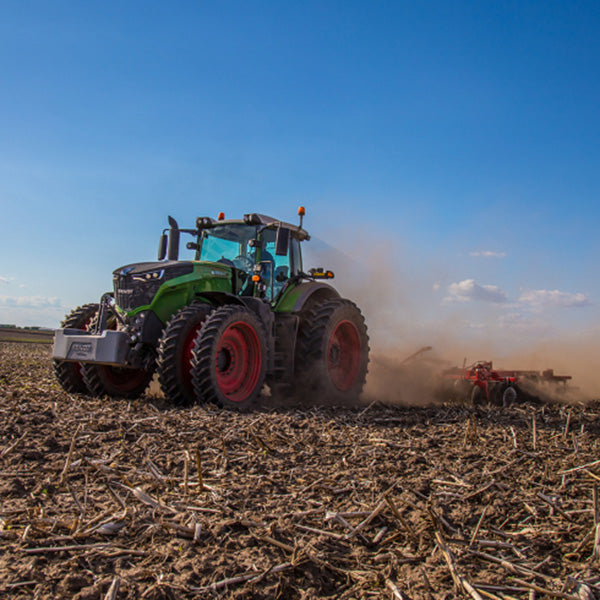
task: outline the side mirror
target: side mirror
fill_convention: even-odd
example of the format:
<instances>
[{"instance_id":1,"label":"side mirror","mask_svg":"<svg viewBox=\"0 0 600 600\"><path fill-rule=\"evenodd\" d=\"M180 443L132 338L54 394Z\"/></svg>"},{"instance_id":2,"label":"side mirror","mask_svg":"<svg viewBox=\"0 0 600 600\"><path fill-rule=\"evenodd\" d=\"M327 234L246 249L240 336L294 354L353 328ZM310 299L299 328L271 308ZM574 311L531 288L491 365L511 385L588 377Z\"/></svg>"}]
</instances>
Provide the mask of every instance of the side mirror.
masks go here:
<instances>
[{"instance_id":1,"label":"side mirror","mask_svg":"<svg viewBox=\"0 0 600 600\"><path fill-rule=\"evenodd\" d=\"M280 225L277 230L276 245L275 255L279 256L285 256L288 254L290 231L288 228L285 228Z\"/></svg>"},{"instance_id":2,"label":"side mirror","mask_svg":"<svg viewBox=\"0 0 600 600\"><path fill-rule=\"evenodd\" d=\"M167 250L167 236L164 232L160 237L159 242L158 256L158 260L161 261L165 258Z\"/></svg>"}]
</instances>

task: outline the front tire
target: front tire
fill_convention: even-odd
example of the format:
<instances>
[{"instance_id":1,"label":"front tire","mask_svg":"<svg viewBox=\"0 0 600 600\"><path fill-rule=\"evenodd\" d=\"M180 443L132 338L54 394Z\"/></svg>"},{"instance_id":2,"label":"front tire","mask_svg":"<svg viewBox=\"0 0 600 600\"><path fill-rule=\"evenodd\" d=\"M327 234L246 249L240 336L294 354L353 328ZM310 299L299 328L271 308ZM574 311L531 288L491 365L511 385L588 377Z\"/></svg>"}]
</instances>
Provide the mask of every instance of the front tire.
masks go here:
<instances>
[{"instance_id":1,"label":"front tire","mask_svg":"<svg viewBox=\"0 0 600 600\"><path fill-rule=\"evenodd\" d=\"M136 369L92 363L82 363L82 369L83 379L90 394L96 397L107 395L113 397L132 399L140 397L146 390L154 374L154 366L150 369ZM109 315L106 328L114 331L117 327L117 321L114 315ZM91 327L96 323L92 322Z\"/></svg>"},{"instance_id":2,"label":"front tire","mask_svg":"<svg viewBox=\"0 0 600 600\"><path fill-rule=\"evenodd\" d=\"M267 366L267 342L264 327L258 317L244 307L233 305L219 308L207 319L196 341L193 356L193 384L196 395L208 401L212 401L223 407L240 411L246 411L254 404L259 395L264 384Z\"/></svg>"},{"instance_id":3,"label":"front tire","mask_svg":"<svg viewBox=\"0 0 600 600\"><path fill-rule=\"evenodd\" d=\"M203 324L214 307L201 303L195 303L183 308L176 313L167 324L159 341L157 365L158 375L161 389L168 401L176 405L190 404L201 399L196 397L192 382L192 357L195 340Z\"/></svg>"},{"instance_id":4,"label":"front tire","mask_svg":"<svg viewBox=\"0 0 600 600\"><path fill-rule=\"evenodd\" d=\"M147 370L117 367L100 364L88 363L83 365L83 377L89 391L93 396L100 397L105 395L130 399L141 397L148 386L153 376L153 370Z\"/></svg>"},{"instance_id":5,"label":"front tire","mask_svg":"<svg viewBox=\"0 0 600 600\"><path fill-rule=\"evenodd\" d=\"M54 359L53 366L55 375L62 388L69 393L81 393L85 394L89 393L83 377L83 367L82 363L59 360ZM96 303L89 303L74 309L65 319L61 324L61 328L70 328L83 330L87 330L97 313L100 305Z\"/></svg>"},{"instance_id":6,"label":"front tire","mask_svg":"<svg viewBox=\"0 0 600 600\"><path fill-rule=\"evenodd\" d=\"M297 356L297 384L306 393L346 402L353 402L357 400L365 384L369 359L369 340L364 319L361 312L353 302L343 299L332 299L315 306L306 314L299 333Z\"/></svg>"}]
</instances>

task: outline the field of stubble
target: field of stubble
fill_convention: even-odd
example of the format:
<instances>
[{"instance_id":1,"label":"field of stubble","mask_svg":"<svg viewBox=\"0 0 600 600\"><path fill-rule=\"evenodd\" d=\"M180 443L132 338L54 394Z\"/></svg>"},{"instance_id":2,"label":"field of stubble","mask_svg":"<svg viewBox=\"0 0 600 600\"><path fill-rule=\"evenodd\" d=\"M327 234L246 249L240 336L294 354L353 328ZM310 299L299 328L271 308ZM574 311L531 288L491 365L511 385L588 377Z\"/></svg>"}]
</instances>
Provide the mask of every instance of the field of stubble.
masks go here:
<instances>
[{"instance_id":1,"label":"field of stubble","mask_svg":"<svg viewBox=\"0 0 600 600\"><path fill-rule=\"evenodd\" d=\"M80 600L190 598L296 598L495 599L600 599L600 455L600 406L523 404L509 408L447 405L412 407L274 407L266 405L249 414L233 414L208 405L175 410L152 396L133 402L65 394L53 379L49 346L0 342L0 598L74 598Z\"/></svg>"}]
</instances>

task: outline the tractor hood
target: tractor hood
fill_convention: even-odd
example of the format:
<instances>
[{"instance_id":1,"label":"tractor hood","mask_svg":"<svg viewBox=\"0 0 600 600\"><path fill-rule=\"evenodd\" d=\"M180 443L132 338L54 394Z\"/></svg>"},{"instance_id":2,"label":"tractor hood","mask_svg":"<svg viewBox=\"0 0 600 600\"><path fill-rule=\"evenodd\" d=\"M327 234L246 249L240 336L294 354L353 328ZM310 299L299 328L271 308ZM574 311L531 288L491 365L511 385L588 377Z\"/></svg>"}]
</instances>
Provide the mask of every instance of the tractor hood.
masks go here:
<instances>
[{"instance_id":1,"label":"tractor hood","mask_svg":"<svg viewBox=\"0 0 600 600\"><path fill-rule=\"evenodd\" d=\"M144 305L150 304L156 293L165 281L188 274L193 273L194 267L192 261L163 261L161 262L153 262L135 263L118 268L113 273L113 280L116 304L121 308L128 311Z\"/></svg>"},{"instance_id":2,"label":"tractor hood","mask_svg":"<svg viewBox=\"0 0 600 600\"><path fill-rule=\"evenodd\" d=\"M193 272L193 263L190 261L162 261L160 262L149 262L135 263L124 266L117 269L113 272L113 276L135 276L151 274L162 271L167 275L166 279L170 279L182 275Z\"/></svg>"}]
</instances>

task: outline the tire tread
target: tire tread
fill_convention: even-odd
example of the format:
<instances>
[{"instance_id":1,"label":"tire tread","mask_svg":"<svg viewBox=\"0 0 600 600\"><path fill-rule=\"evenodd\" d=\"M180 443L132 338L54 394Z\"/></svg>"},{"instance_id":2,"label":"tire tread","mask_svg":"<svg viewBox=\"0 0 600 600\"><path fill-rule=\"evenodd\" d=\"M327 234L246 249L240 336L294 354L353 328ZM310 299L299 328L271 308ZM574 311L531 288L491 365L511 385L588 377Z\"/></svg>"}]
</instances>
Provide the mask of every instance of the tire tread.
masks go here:
<instances>
[{"instance_id":1,"label":"tire tread","mask_svg":"<svg viewBox=\"0 0 600 600\"><path fill-rule=\"evenodd\" d=\"M86 394L90 393L90 389L88 388L83 375L77 367L82 364L54 359L53 362L53 369L56 377L59 383L64 390L69 393L81 393ZM67 315L61 324L61 328L69 328L80 329L91 321L99 310L99 303L88 303L74 309L69 315Z\"/></svg>"},{"instance_id":2,"label":"tire tread","mask_svg":"<svg viewBox=\"0 0 600 600\"><path fill-rule=\"evenodd\" d=\"M268 360L268 347L265 342L266 334L262 322L249 311L238 305L227 305L219 308L213 312L205 322L196 341L192 360L193 378L193 384L196 395L221 407L225 404L219 396L216 383L213 378L211 355L220 330L224 323L234 315L242 310L254 317L255 321L254 325L260 340L264 340L262 345L265 351L263 359L265 365ZM256 398L252 398L238 405L228 401L227 406L241 411L246 410ZM264 368L263 370L263 382L264 384Z\"/></svg>"},{"instance_id":3,"label":"tire tread","mask_svg":"<svg viewBox=\"0 0 600 600\"><path fill-rule=\"evenodd\" d=\"M180 350L179 346L182 342L182 336L190 319L197 317L199 313L203 311L205 320L211 312L212 307L204 303L194 302L175 313L167 323L159 340L157 364L158 377L161 389L168 401L177 405L183 405L191 403L194 398L190 397L183 388L184 384L181 380L178 355ZM197 400L202 398L196 396Z\"/></svg>"},{"instance_id":4,"label":"tire tread","mask_svg":"<svg viewBox=\"0 0 600 600\"><path fill-rule=\"evenodd\" d=\"M322 350L322 341L332 316L338 309L346 307L353 309L364 327L365 345L361 350L367 354L367 366L369 349L367 330L362 313L356 304L350 300L341 298L335 298L326 300L311 307L301 315L301 323L297 342L295 387L303 392L316 392L323 385L320 378L314 376L314 367L323 361ZM355 385L355 391L350 395L358 395L364 386L367 370L365 370L361 381ZM347 396L350 394L340 393L339 396Z\"/></svg>"}]
</instances>

